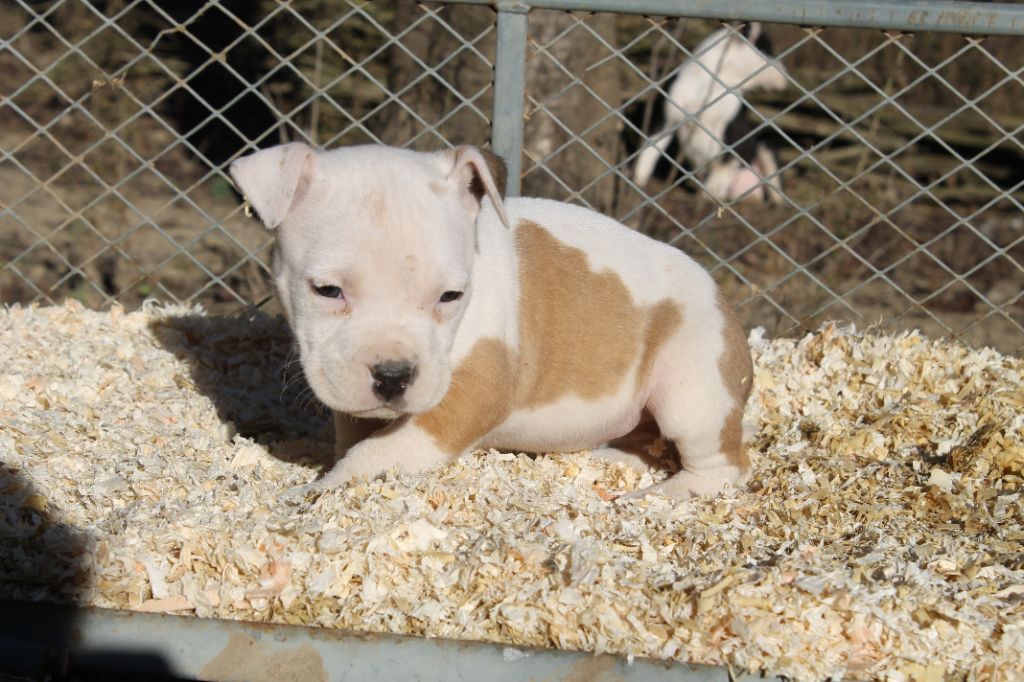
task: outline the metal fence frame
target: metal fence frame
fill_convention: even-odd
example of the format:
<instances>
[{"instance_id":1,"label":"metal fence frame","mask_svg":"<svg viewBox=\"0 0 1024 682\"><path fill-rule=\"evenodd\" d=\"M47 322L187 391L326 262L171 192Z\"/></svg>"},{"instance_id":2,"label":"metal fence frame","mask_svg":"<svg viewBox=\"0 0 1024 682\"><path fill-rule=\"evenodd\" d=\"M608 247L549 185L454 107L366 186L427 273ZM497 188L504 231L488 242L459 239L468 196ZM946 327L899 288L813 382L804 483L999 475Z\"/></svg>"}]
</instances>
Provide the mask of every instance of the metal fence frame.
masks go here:
<instances>
[{"instance_id":1,"label":"metal fence frame","mask_svg":"<svg viewBox=\"0 0 1024 682\"><path fill-rule=\"evenodd\" d=\"M776 0L754 3L744 0L442 0L439 4L487 5L496 11L496 56L494 65L493 100L491 142L493 149L509 162L508 195L519 195L522 164L526 93L529 15L531 11L544 9L589 12L603 12L745 21L758 21L820 27L826 26L881 29L908 32L920 31L953 33L981 37L991 35L1024 36L1024 5L1007 3L957 2L933 0L872 0L861 2L834 0ZM878 278L898 291L923 310L931 314L924 306L931 297L919 300L906 293L888 274L919 252L931 256L950 276L952 280L931 296L956 283L962 283L990 308L985 317L1001 313L1024 334L1022 323L1009 317L1001 305L990 300L966 280L969 276L997 258L1005 256L1020 240L1008 246L993 243L978 231L972 229L992 250L992 254L968 273L957 273L929 252L930 246L960 226L969 225L970 221L998 201L1007 198L1024 213L1024 207L1012 194L1020 184L989 202L973 214L966 216L953 215L955 223L881 271L855 253L874 273L872 279ZM999 127L977 104L991 92L1009 82L1023 84L1020 67L1014 70L1004 68L1006 76L988 91L972 99L966 98L941 120L928 127L924 127L914 141L921 139L963 111L971 109ZM792 270L786 279L803 273L854 314L859 315L845 299L851 292L838 293L806 271L806 266L789 258ZM12 100L38 79L53 86L46 73L37 71L36 75L21 88L7 97L5 104L29 119ZM486 117L477 104L481 92L467 96L452 89L461 107L467 107ZM244 137L224 114L232 102L210 112L207 120L218 120ZM943 78L939 72L943 64L931 66L917 60L924 71L907 89L926 77ZM147 47L140 46L139 55L120 69L123 74L151 51L161 37ZM188 198L186 189L179 192L202 217L212 223L218 222L205 209ZM195 262L211 278L207 286L223 282L228 273L214 273L197 261ZM988 151L984 151L972 158L965 158L946 144L946 151L961 163L969 165ZM990 149L1010 138L1024 150L1019 140L1024 125L1010 131ZM113 25L120 13L102 18L92 36ZM89 61L78 45L62 39L68 53L75 53ZM816 101L816 93L826 82L813 89L802 89L801 97ZM94 82L100 88L117 82L118 74L106 74L107 79ZM798 216L809 216L809 208L790 201ZM4 149L1 161L19 164L13 152ZM443 64L431 67L420 61L425 76L437 71ZM656 207L661 195L651 195L642 205ZM131 258L114 243L107 247L122 258ZM783 109L777 116L761 119L765 126L774 126L776 118L788 110ZM873 149L879 158L874 165L884 163L889 156L881 150ZM799 320L772 300L781 314L787 315L799 326ZM184 253L199 242L197 238L178 247ZM246 92L262 97L256 83L250 83ZM17 206L5 206L1 215L16 215ZM895 212L917 199L914 195L889 212ZM959 333L933 315L931 316L951 334ZM622 167L608 166L608 173L624 175ZM38 299L50 299L47 292L35 286ZM894 97L879 90L885 104L895 102ZM224 174L224 168L212 167L206 175ZM323 34L307 22L305 27L322 39ZM115 195L125 178L108 187ZM201 159L202 151L179 139ZM845 181L833 176L840 187L850 185L854 180ZM726 260L719 263L742 279ZM143 165L153 170L153 164L142 158L138 158ZM959 171L955 167L934 184ZM850 68L855 68L859 61L852 64L835 55ZM950 58L950 62L969 47L965 47ZM402 35L395 35L389 42L397 43ZM762 242L771 237L773 233L757 238ZM660 85L654 84L653 89L665 94ZM413 22L405 31L413 30L419 22ZM150 104L140 103L142 110L149 110ZM256 140L248 140L250 149L254 149ZM473 44L467 44L464 49L477 50ZM83 267L66 263L70 270ZM870 142L861 137L860 142L870 147ZM121 13L130 11L133 5L129 4ZM370 76L364 68L357 66L364 75ZM396 102L401 93L391 93ZM811 155L810 150L803 150L802 156ZM873 107L861 116L867 118ZM229 239L235 239L230 233L224 232ZM85 107L77 107L88 116ZM240 249L246 246L235 240ZM181 87L190 88L186 81ZM1022 266L1014 260L1019 271ZM606 44L611 51L617 48ZM42 242L45 237L37 235Z\"/></svg>"},{"instance_id":2,"label":"metal fence frame","mask_svg":"<svg viewBox=\"0 0 1024 682\"><path fill-rule=\"evenodd\" d=\"M495 151L509 162L508 195L518 195L522 144L523 94L526 80L525 63L529 12L533 9L627 13L741 21L753 21L853 28L872 28L901 31L928 31L960 33L966 35L1024 35L1024 6L1004 3L963 2L951 0L857 0L777 0L758 2L738 0L444 0L450 4L493 5L497 13L498 55L495 71L494 125L491 142Z\"/></svg>"}]
</instances>

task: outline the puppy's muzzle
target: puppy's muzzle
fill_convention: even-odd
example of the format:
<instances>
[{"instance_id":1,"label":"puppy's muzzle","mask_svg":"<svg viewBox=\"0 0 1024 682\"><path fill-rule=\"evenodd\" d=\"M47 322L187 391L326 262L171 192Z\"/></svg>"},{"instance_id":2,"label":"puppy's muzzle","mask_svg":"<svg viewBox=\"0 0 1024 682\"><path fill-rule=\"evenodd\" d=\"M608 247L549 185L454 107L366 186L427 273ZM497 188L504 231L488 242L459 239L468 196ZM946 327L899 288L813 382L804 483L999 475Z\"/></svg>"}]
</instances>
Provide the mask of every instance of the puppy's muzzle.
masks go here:
<instances>
[{"instance_id":1,"label":"puppy's muzzle","mask_svg":"<svg viewBox=\"0 0 1024 682\"><path fill-rule=\"evenodd\" d=\"M373 392L385 402L391 402L404 394L408 387L415 379L418 369L410 362L402 360L390 360L371 366L370 371L373 381Z\"/></svg>"}]
</instances>

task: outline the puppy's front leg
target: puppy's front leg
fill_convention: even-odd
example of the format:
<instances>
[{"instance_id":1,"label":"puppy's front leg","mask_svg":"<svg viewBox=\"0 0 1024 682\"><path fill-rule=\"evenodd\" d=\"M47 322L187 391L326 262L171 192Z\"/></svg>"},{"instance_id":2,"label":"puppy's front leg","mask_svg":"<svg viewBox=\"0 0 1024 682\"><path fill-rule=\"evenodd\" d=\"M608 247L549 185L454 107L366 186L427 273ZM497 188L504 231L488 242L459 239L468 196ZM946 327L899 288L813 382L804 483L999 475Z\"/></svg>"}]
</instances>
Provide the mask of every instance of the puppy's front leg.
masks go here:
<instances>
[{"instance_id":1,"label":"puppy's front leg","mask_svg":"<svg viewBox=\"0 0 1024 682\"><path fill-rule=\"evenodd\" d=\"M489 338L478 342L453 374L449 391L437 406L425 413L404 417L374 432L349 448L326 476L291 493L304 494L311 491L331 489L355 478L372 478L394 467L404 472L415 473L449 462L478 446L511 413L512 366L507 349L498 340ZM337 447L340 455L344 447L340 434L350 435L348 422L340 421L335 425L345 430L339 432Z\"/></svg>"},{"instance_id":2,"label":"puppy's front leg","mask_svg":"<svg viewBox=\"0 0 1024 682\"><path fill-rule=\"evenodd\" d=\"M306 485L288 492L288 496L333 489L355 479L371 479L393 468L405 473L415 473L449 462L457 455L441 449L411 418L405 417L373 432L349 447L342 439L356 436L365 425L344 424L345 430L339 433L339 438L336 444L339 458L332 469L325 476ZM341 415L338 420L347 418Z\"/></svg>"},{"instance_id":3,"label":"puppy's front leg","mask_svg":"<svg viewBox=\"0 0 1024 682\"><path fill-rule=\"evenodd\" d=\"M380 419L358 419L343 413L334 412L335 442L335 462L341 460L355 445L371 436L372 434L389 426L392 422Z\"/></svg>"}]
</instances>

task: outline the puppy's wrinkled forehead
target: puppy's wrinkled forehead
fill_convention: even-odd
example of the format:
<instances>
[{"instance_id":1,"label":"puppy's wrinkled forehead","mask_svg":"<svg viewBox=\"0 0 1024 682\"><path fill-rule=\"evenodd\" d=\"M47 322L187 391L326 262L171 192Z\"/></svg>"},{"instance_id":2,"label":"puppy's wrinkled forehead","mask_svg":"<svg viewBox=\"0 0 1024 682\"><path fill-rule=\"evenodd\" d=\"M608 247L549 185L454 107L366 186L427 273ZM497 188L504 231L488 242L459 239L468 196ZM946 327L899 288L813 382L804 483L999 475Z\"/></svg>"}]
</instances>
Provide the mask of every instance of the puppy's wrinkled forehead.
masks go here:
<instances>
[{"instance_id":1,"label":"puppy's wrinkled forehead","mask_svg":"<svg viewBox=\"0 0 1024 682\"><path fill-rule=\"evenodd\" d=\"M346 148L320 155L320 179L310 191L309 199L297 209L296 224L302 228L280 234L286 250L291 242L305 253L304 259L323 268L336 264L359 264L385 270L417 266L437 271L457 270L463 267L473 248L472 220L466 213L455 188L438 165L428 156L398 149L374 147L370 148Z\"/></svg>"},{"instance_id":2,"label":"puppy's wrinkled forehead","mask_svg":"<svg viewBox=\"0 0 1024 682\"><path fill-rule=\"evenodd\" d=\"M347 148L320 155L322 177L317 198L317 214L347 220L346 229L371 228L379 231L403 229L411 223L436 224L450 211L456 198L441 168L429 156L398 149L376 147L372 148Z\"/></svg>"}]
</instances>

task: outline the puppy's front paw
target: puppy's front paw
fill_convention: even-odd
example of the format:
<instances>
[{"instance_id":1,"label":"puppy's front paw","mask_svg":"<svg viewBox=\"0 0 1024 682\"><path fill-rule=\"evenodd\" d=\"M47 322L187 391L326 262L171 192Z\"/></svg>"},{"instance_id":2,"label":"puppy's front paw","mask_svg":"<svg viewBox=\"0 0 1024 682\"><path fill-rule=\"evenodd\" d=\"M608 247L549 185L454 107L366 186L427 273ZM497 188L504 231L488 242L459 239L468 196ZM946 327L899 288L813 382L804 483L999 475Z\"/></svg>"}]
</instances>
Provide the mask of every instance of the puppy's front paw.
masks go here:
<instances>
[{"instance_id":1,"label":"puppy's front paw","mask_svg":"<svg viewBox=\"0 0 1024 682\"><path fill-rule=\"evenodd\" d=\"M323 479L317 479L308 484L299 486L295 486L287 489L281 494L280 499L285 501L298 502L302 501L309 493L314 493L326 491L329 487L322 484Z\"/></svg>"},{"instance_id":2,"label":"puppy's front paw","mask_svg":"<svg viewBox=\"0 0 1024 682\"><path fill-rule=\"evenodd\" d=\"M288 502L300 502L305 498L307 494L315 490L315 480L314 482L306 485L290 487L280 494L279 499Z\"/></svg>"},{"instance_id":3,"label":"puppy's front paw","mask_svg":"<svg viewBox=\"0 0 1024 682\"><path fill-rule=\"evenodd\" d=\"M325 475L305 485L289 488L282 495L282 499L287 500L301 501L310 493L320 494L339 487L355 478L357 478L339 463Z\"/></svg>"}]
</instances>

